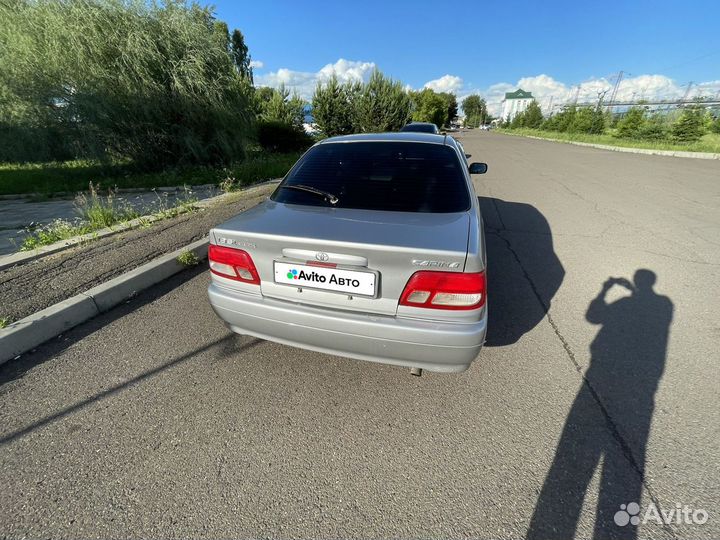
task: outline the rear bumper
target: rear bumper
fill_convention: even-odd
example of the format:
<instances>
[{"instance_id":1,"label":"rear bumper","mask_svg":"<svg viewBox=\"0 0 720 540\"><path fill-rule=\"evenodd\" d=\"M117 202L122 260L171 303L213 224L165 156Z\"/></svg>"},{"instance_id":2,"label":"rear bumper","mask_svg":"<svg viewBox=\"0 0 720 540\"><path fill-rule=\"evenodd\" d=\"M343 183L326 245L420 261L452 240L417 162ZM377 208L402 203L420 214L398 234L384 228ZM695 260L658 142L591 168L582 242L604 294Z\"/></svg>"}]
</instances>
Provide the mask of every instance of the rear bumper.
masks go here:
<instances>
[{"instance_id":1,"label":"rear bumper","mask_svg":"<svg viewBox=\"0 0 720 540\"><path fill-rule=\"evenodd\" d=\"M211 305L215 312L233 331L281 343L326 353L358 359L441 372L461 372L467 369L478 354L484 341L487 323L487 310L481 320L473 323L443 322L356 313L311 307L284 301L229 290L212 283L208 290Z\"/></svg>"}]
</instances>

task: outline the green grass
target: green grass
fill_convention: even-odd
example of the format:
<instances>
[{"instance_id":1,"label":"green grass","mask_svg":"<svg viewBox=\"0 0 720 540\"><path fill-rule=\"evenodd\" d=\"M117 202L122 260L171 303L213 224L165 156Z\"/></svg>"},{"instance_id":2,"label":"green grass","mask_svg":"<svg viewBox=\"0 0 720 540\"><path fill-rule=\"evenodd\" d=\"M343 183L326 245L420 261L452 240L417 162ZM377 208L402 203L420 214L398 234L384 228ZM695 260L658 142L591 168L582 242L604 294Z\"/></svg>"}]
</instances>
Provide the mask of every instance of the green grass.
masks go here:
<instances>
[{"instance_id":1,"label":"green grass","mask_svg":"<svg viewBox=\"0 0 720 540\"><path fill-rule=\"evenodd\" d=\"M226 191L234 191L263 180L284 176L299 157L299 153L285 154L259 154L232 167L220 169L196 169L190 171L135 175L101 181L99 185L94 183L77 184L76 174L82 171L93 170L93 164L73 162L45 168L35 165L0 166L0 191L19 193L24 191L11 187L21 182L25 193L34 192L46 185L39 173L48 170L68 172L63 185L72 185L75 190L90 187L89 193L81 193L75 198L79 217L72 221L58 219L46 225L29 227L20 250L27 251L86 234L140 217L140 213L128 204L117 202L116 187L142 187L150 189L157 187L180 185L184 179L196 184L216 183ZM144 213L164 219L171 218L185 212L194 210L197 200L186 187L186 193L171 207L166 198L157 192L157 203ZM108 195L100 195L103 184L115 186L107 189Z\"/></svg>"},{"instance_id":2,"label":"green grass","mask_svg":"<svg viewBox=\"0 0 720 540\"><path fill-rule=\"evenodd\" d=\"M6 317L0 317L0 329L6 328L11 322L10 318Z\"/></svg>"},{"instance_id":3,"label":"green grass","mask_svg":"<svg viewBox=\"0 0 720 540\"><path fill-rule=\"evenodd\" d=\"M175 169L162 172L146 173L136 171L130 162L120 162L112 164L102 164L79 160L60 163L28 164L0 164L0 194L38 194L46 196L62 192L76 192L86 190L91 181L100 191L112 188L150 188L185 185L218 184L231 177L237 187L246 186L259 181L283 176L299 157L301 153L267 154L257 152L244 161L227 168L200 167L183 169Z\"/></svg>"},{"instance_id":4,"label":"green grass","mask_svg":"<svg viewBox=\"0 0 720 540\"><path fill-rule=\"evenodd\" d=\"M624 139L616 137L610 133L595 135L579 133L568 133L547 131L525 128L511 129L501 129L497 131L513 135L534 136L543 138L598 144L621 147L662 150L720 153L720 134L709 133L705 135L697 142L685 144L674 143L669 141L653 141L630 139Z\"/></svg>"},{"instance_id":5,"label":"green grass","mask_svg":"<svg viewBox=\"0 0 720 540\"><path fill-rule=\"evenodd\" d=\"M189 267L198 265L200 262L199 258L196 256L194 252L187 250L183 250L177 258L178 263Z\"/></svg>"},{"instance_id":6,"label":"green grass","mask_svg":"<svg viewBox=\"0 0 720 540\"><path fill-rule=\"evenodd\" d=\"M28 251L63 240L66 240L141 217L141 213L126 202L117 202L115 191L109 190L106 196L99 195L95 186L91 182L89 194L82 193L76 197L75 204L79 216L73 221L58 219L46 225L27 227L28 234L24 239L20 251ZM163 219L174 217L181 213L194 210L197 200L187 187L184 196L176 201L175 206L169 206L167 199L159 194L157 204L143 212Z\"/></svg>"},{"instance_id":7,"label":"green grass","mask_svg":"<svg viewBox=\"0 0 720 540\"><path fill-rule=\"evenodd\" d=\"M30 251L39 247L52 244L64 240L68 240L77 236L93 232L88 224L83 222L79 218L73 221L57 219L47 225L39 226L32 226L27 229L29 234L25 237L19 251Z\"/></svg>"}]
</instances>

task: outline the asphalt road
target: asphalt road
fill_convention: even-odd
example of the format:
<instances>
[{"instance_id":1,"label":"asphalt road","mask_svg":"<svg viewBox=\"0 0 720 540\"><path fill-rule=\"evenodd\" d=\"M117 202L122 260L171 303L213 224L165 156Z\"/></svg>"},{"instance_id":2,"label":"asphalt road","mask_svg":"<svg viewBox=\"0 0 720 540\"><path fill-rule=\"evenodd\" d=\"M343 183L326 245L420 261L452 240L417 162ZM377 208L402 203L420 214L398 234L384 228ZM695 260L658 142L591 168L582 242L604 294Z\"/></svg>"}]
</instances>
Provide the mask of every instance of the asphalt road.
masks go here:
<instances>
[{"instance_id":1,"label":"asphalt road","mask_svg":"<svg viewBox=\"0 0 720 540\"><path fill-rule=\"evenodd\" d=\"M717 322L720 221L720 162L627 154L472 131L460 136L467 151L491 166L476 182L485 212L490 266L491 335L478 360L466 374L410 376L407 370L324 355L230 334L213 315L204 296L208 277L202 269L187 272L0 369L0 537L243 537L402 538L419 537L544 538L717 538L720 534L720 381ZM652 503L665 513L684 505L709 514L705 524L614 524L614 514L631 501L641 503L640 518ZM634 279L634 292L615 284L603 299L596 298L608 277Z\"/></svg>"}]
</instances>

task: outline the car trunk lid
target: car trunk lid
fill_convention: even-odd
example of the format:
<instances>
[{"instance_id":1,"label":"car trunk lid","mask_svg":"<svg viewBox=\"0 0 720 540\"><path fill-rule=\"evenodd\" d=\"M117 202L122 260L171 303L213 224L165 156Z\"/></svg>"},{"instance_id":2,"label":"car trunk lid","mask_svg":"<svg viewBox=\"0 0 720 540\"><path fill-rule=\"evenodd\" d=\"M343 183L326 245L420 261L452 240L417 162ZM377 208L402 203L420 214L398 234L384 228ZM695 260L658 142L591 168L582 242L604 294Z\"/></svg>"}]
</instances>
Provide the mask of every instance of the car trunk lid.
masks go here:
<instances>
[{"instance_id":1,"label":"car trunk lid","mask_svg":"<svg viewBox=\"0 0 720 540\"><path fill-rule=\"evenodd\" d=\"M468 212L444 213L396 212L295 205L267 201L213 229L213 242L245 250L252 256L261 280L261 292L265 296L311 305L394 316L405 285L414 272L424 269L462 271L465 265L470 219ZM325 282L285 279L293 270L305 277L314 273L317 280L325 276ZM342 288L343 280L356 278L362 282L362 291L353 294L352 288ZM360 294L369 292L371 282L374 294ZM336 291L322 290L332 286Z\"/></svg>"}]
</instances>

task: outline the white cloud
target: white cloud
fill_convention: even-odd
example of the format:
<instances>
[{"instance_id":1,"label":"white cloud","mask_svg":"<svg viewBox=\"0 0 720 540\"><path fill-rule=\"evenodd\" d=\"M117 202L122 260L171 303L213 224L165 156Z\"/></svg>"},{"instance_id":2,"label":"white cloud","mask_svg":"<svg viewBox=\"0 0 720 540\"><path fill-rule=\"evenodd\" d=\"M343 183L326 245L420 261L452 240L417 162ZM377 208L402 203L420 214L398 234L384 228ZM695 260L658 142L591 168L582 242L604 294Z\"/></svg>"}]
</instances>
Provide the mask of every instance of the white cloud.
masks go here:
<instances>
[{"instance_id":1,"label":"white cloud","mask_svg":"<svg viewBox=\"0 0 720 540\"><path fill-rule=\"evenodd\" d=\"M544 111L555 110L575 100L576 94L578 103L597 103L598 92L605 92L605 100L609 99L615 80L601 77L592 77L580 83L569 84L555 79L551 75L543 74L519 78L515 83L499 82L482 89L475 89L466 85L461 77L447 74L439 78L426 82L423 87L440 92L454 92L460 102L469 95L478 94L486 100L489 112L497 117L500 113L505 93L521 88L532 93ZM273 72L254 76L258 86L270 86L277 87L283 84L292 91L296 91L303 98L310 99L318 82L326 82L334 73L341 82L354 81L366 81L377 65L373 62L354 61L342 59L323 67L316 72L304 72L283 68ZM618 89L616 100L629 101L643 99L647 100L684 97L687 88L686 83L680 83L658 73L623 77ZM710 96L715 97L720 91L720 79L694 84L687 97ZM405 85L406 92L413 89L410 85Z\"/></svg>"},{"instance_id":2,"label":"white cloud","mask_svg":"<svg viewBox=\"0 0 720 540\"><path fill-rule=\"evenodd\" d=\"M318 82L325 82L331 78L334 73L340 82L357 81L367 81L376 65L372 62L353 61L341 58L333 64L326 65L316 72L308 72L296 71L285 68L267 74L257 75L254 82L259 86L265 86L278 87L282 84L291 91L296 91L303 99L310 99Z\"/></svg>"},{"instance_id":3,"label":"white cloud","mask_svg":"<svg viewBox=\"0 0 720 540\"><path fill-rule=\"evenodd\" d=\"M432 80L425 83L424 88L428 88L438 92L449 92L456 93L463 89L464 84L462 78L452 75L447 74L438 79Z\"/></svg>"},{"instance_id":4,"label":"white cloud","mask_svg":"<svg viewBox=\"0 0 720 540\"><path fill-rule=\"evenodd\" d=\"M255 68L259 69L264 67L264 62L257 60L251 60L249 65L250 65L251 68Z\"/></svg>"},{"instance_id":5,"label":"white cloud","mask_svg":"<svg viewBox=\"0 0 720 540\"><path fill-rule=\"evenodd\" d=\"M576 96L578 103L596 103L600 94L604 92L605 100L610 98L615 81L604 78L590 78L578 84L566 84L545 74L521 78L514 84L504 82L491 85L487 89L474 92L486 99L490 113L497 116L501 111L501 104L505 93L521 88L532 93L544 111L548 112L551 108L556 111L565 104L573 102ZM615 100L627 101L682 98L685 94L687 87L663 75L654 74L625 77L621 80ZM720 81L715 80L693 85L687 97L714 96L720 91ZM458 97L467 95L461 91Z\"/></svg>"},{"instance_id":6,"label":"white cloud","mask_svg":"<svg viewBox=\"0 0 720 540\"><path fill-rule=\"evenodd\" d=\"M323 82L329 80L334 73L340 82L365 81L369 79L370 75L375 68L375 64L371 62L349 61L341 58L335 64L328 64L321 69L318 73L318 79Z\"/></svg>"}]
</instances>

